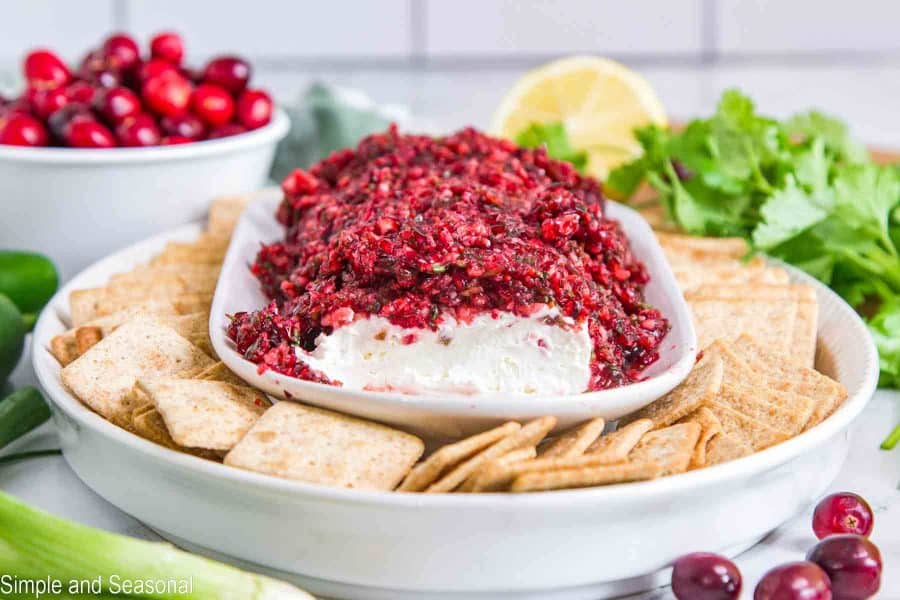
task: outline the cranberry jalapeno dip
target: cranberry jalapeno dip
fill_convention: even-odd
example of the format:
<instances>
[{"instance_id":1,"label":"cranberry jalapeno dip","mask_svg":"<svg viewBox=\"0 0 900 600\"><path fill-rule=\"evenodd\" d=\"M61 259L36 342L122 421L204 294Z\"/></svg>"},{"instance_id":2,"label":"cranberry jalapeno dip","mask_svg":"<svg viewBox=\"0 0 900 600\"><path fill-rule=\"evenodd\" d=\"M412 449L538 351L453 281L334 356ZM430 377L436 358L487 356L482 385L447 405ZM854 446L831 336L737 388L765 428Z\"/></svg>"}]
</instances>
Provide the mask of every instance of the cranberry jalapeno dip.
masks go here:
<instances>
[{"instance_id":1,"label":"cranberry jalapeno dip","mask_svg":"<svg viewBox=\"0 0 900 600\"><path fill-rule=\"evenodd\" d=\"M643 370L657 359L659 347L670 326L664 315L644 302L643 289L649 278L643 264L633 256L619 223L604 216L604 201L598 182L578 174L570 164L549 159L544 149L528 150L469 128L443 138L399 134L394 128L363 140L355 150L340 150L306 171L297 170L283 181L284 197L276 216L286 229L285 239L262 247L252 268L271 304L259 311L234 314L228 333L243 356L265 368L308 380L369 389L436 390L471 392L575 393L614 387L638 380Z\"/></svg>"}]
</instances>

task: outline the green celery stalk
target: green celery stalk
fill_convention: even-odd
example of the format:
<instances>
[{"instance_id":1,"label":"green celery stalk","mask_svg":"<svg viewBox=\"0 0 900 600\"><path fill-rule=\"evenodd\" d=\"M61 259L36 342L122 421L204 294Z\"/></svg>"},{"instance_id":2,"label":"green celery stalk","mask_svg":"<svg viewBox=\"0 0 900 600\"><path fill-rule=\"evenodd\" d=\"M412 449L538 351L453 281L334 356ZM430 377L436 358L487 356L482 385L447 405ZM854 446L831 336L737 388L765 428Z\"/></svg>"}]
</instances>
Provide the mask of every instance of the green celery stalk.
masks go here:
<instances>
[{"instance_id":1,"label":"green celery stalk","mask_svg":"<svg viewBox=\"0 0 900 600\"><path fill-rule=\"evenodd\" d=\"M193 589L189 594L145 592L141 597L165 600L289 600L294 599L313 600L312 596L288 584L250 573L184 552L168 544L148 542L102 531L68 521L33 508L9 495L0 492L0 572L21 579L54 579L65 583L101 577L105 586L104 593L110 593L110 581L190 581Z\"/></svg>"}]
</instances>

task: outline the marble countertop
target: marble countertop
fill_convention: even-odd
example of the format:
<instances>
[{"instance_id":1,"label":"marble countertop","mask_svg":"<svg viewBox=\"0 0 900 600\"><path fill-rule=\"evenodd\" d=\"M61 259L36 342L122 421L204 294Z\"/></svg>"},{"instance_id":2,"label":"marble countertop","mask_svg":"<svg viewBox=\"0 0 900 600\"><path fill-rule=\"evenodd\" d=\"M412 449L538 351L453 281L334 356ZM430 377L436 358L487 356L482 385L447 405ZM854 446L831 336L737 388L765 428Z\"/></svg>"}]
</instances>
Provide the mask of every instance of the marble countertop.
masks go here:
<instances>
[{"instance_id":1,"label":"marble countertop","mask_svg":"<svg viewBox=\"0 0 900 600\"><path fill-rule=\"evenodd\" d=\"M878 64L865 67L836 65L832 67L740 66L691 69L674 66L642 69L674 116L687 116L711 111L721 90L737 84L755 97L765 112L781 116L812 105L836 113L849 121L860 138L877 145L900 147L900 123L896 111L896 99L900 94L900 64ZM380 72L368 70L326 74L269 72L258 73L260 84L271 87L281 99L295 97L313 80L326 80L336 84L364 88L378 101L400 103L448 128L465 124L486 125L492 109L515 79L518 72L485 70L474 72ZM832 490L853 491L867 498L877 513L873 540L878 544L886 565L880 598L900 600L900 451L881 452L877 445L900 419L900 392L879 391L853 426L853 447ZM97 527L145 539L159 539L152 531L98 497L75 476L62 457L49 457L0 466L0 488L55 514ZM761 574L777 564L800 559L816 541L810 528L811 509L791 520L736 560L746 579L744 598L749 598ZM4 453L58 447L52 427L49 423L5 449ZM37 385L27 356L13 377L14 385ZM641 600L674 598L668 589L632 596Z\"/></svg>"}]
</instances>

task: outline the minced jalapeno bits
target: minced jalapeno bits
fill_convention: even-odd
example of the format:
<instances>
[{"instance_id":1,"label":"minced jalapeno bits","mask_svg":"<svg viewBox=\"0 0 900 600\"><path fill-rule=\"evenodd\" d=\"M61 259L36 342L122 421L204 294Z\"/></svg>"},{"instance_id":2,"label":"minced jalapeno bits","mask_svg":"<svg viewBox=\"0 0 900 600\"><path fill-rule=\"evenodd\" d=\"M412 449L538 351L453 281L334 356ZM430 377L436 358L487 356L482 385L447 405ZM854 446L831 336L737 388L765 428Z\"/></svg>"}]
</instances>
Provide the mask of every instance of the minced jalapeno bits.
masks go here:
<instances>
[{"instance_id":1,"label":"minced jalapeno bits","mask_svg":"<svg viewBox=\"0 0 900 600\"><path fill-rule=\"evenodd\" d=\"M643 289L649 278L643 264L634 257L619 223L604 216L604 199L597 181L579 175L571 165L550 159L543 149L528 150L468 128L446 137L402 135L392 126L387 132L365 138L355 150L340 150L306 171L296 170L282 184L285 195L276 216L286 229L285 240L263 246L251 268L272 302L259 312L235 314L228 333L247 358L267 368L306 379L329 382L298 359L294 346L312 350L318 336L357 319L377 315L402 328L435 328L448 315L464 323L481 313L503 311L526 317L549 305L580 324L586 321L594 345L589 390L609 388L637 380L644 369L658 358L658 348L670 325L665 317L644 302Z\"/></svg>"}]
</instances>

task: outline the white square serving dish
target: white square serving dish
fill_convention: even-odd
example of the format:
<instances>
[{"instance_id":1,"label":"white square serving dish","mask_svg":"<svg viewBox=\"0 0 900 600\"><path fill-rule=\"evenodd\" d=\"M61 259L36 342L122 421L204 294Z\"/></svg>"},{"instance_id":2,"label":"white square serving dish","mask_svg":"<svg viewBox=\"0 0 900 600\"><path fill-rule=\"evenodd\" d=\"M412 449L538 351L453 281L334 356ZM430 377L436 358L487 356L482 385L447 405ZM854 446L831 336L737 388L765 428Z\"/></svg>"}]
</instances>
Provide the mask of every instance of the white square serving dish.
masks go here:
<instances>
[{"instance_id":1,"label":"white square serving dish","mask_svg":"<svg viewBox=\"0 0 900 600\"><path fill-rule=\"evenodd\" d=\"M280 190L268 190L249 206L238 223L226 256L211 309L210 334L214 348L224 362L247 382L279 398L288 398L398 426L429 437L451 438L471 434L503 420L528 419L549 414L558 417L560 429L596 416L612 420L639 409L668 392L686 377L695 361L697 350L696 337L688 308L654 234L644 219L632 209L607 201L607 215L619 221L630 240L633 251L646 265L651 278L645 290L647 301L660 309L670 322L671 328L661 347L659 360L648 368L642 381L613 389L570 395L482 394L474 395L430 392L418 394L357 390L305 381L270 371L258 372L257 365L242 358L226 335L228 316L237 312L257 310L269 303L248 267L253 262L262 243L270 243L283 238L284 230L274 217L281 198Z\"/></svg>"}]
</instances>

